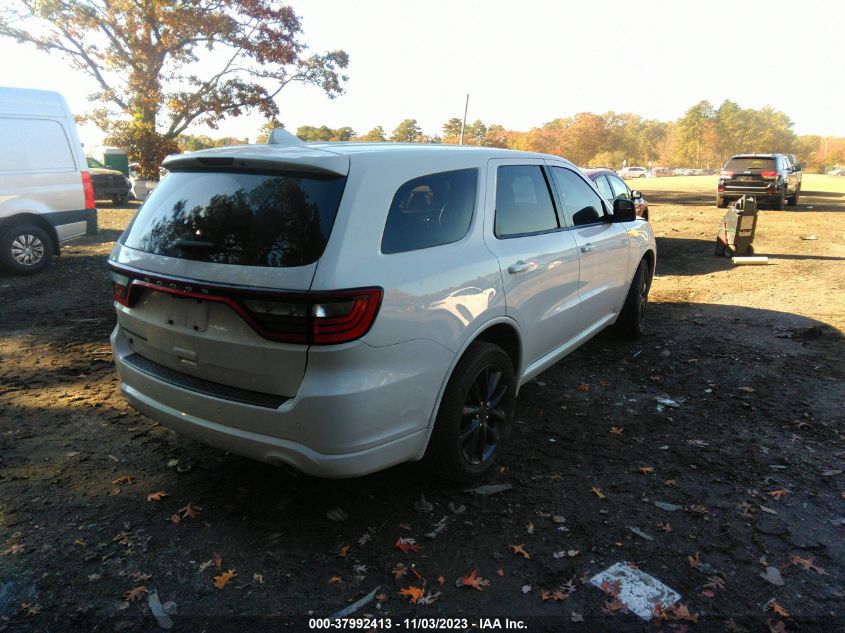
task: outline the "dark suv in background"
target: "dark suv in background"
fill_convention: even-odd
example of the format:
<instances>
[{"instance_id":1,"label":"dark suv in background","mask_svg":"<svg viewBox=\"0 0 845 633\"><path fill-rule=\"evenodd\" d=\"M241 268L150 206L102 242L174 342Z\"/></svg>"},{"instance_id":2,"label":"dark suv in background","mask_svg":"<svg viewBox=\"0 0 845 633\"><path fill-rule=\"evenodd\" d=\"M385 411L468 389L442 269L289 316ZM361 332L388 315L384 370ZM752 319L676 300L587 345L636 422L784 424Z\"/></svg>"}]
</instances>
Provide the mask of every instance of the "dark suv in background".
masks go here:
<instances>
[{"instance_id":1,"label":"dark suv in background","mask_svg":"<svg viewBox=\"0 0 845 633\"><path fill-rule=\"evenodd\" d=\"M730 158L720 172L716 198L717 207L726 207L730 202L747 194L754 195L761 202L768 202L776 209L782 209L786 200L791 207L797 204L801 187L801 167L793 155L779 154L739 154Z\"/></svg>"}]
</instances>

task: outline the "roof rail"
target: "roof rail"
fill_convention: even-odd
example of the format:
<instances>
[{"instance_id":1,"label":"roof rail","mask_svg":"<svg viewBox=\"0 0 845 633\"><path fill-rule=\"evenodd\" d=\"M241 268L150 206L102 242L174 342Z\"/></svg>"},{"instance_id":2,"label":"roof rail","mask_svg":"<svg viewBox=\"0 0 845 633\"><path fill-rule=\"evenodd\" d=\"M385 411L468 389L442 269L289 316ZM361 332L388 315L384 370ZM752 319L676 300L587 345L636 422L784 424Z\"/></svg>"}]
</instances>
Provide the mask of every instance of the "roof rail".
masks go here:
<instances>
[{"instance_id":1,"label":"roof rail","mask_svg":"<svg viewBox=\"0 0 845 633\"><path fill-rule=\"evenodd\" d=\"M272 131L268 137L267 144L286 146L290 146L301 145L303 141L293 134L283 128L277 128Z\"/></svg>"}]
</instances>

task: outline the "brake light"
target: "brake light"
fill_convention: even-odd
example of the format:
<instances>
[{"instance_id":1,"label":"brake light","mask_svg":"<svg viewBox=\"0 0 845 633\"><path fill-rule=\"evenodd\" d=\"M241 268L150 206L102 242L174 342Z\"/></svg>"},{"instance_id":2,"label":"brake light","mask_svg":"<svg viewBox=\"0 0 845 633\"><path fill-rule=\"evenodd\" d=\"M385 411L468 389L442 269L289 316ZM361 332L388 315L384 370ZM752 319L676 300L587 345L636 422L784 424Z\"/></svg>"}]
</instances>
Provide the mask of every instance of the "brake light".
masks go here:
<instances>
[{"instance_id":1,"label":"brake light","mask_svg":"<svg viewBox=\"0 0 845 633\"><path fill-rule=\"evenodd\" d=\"M763 171L761 172L760 173L761 177L765 179L775 179L779 176L777 171Z\"/></svg>"},{"instance_id":2,"label":"brake light","mask_svg":"<svg viewBox=\"0 0 845 633\"><path fill-rule=\"evenodd\" d=\"M725 179L729 179L733 177L733 172L727 170L724 170L720 171L720 178Z\"/></svg>"},{"instance_id":3,"label":"brake light","mask_svg":"<svg viewBox=\"0 0 845 633\"><path fill-rule=\"evenodd\" d=\"M86 209L91 209L95 208L95 198L93 185L89 171L82 171L81 174Z\"/></svg>"},{"instance_id":4,"label":"brake light","mask_svg":"<svg viewBox=\"0 0 845 633\"><path fill-rule=\"evenodd\" d=\"M113 300L120 304L129 307L129 299L130 295L131 279L128 277L112 271L110 274L113 292Z\"/></svg>"},{"instance_id":5,"label":"brake light","mask_svg":"<svg viewBox=\"0 0 845 633\"><path fill-rule=\"evenodd\" d=\"M358 291L332 293L316 297L312 309L313 337L311 341L315 344L336 344L357 339L366 334L374 321L379 308L382 296L382 289L365 289Z\"/></svg>"}]
</instances>

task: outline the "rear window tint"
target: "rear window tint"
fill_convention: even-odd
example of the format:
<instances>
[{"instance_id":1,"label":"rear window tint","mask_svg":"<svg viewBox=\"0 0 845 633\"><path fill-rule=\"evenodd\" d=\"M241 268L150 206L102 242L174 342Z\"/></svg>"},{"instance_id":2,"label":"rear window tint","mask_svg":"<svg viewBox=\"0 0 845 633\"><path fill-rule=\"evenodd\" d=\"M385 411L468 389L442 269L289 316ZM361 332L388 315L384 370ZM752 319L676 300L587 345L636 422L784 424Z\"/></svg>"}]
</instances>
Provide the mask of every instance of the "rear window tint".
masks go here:
<instances>
[{"instance_id":1,"label":"rear window tint","mask_svg":"<svg viewBox=\"0 0 845 633\"><path fill-rule=\"evenodd\" d=\"M409 180L397 190L390 207L383 235L381 249L386 254L412 251L456 242L465 236L469 228L473 214L477 190L478 169L466 169L432 174Z\"/></svg>"},{"instance_id":2,"label":"rear window tint","mask_svg":"<svg viewBox=\"0 0 845 633\"><path fill-rule=\"evenodd\" d=\"M267 267L294 267L314 263L322 254L331 231L346 181L345 177L324 177L283 173L204 172L170 172L153 191L124 235L123 242L126 246L153 254L213 263Z\"/></svg>"},{"instance_id":3,"label":"rear window tint","mask_svg":"<svg viewBox=\"0 0 845 633\"><path fill-rule=\"evenodd\" d=\"M745 171L749 170L766 171L772 171L776 169L774 158L758 158L748 157L746 158L731 158L724 169L735 171Z\"/></svg>"}]
</instances>

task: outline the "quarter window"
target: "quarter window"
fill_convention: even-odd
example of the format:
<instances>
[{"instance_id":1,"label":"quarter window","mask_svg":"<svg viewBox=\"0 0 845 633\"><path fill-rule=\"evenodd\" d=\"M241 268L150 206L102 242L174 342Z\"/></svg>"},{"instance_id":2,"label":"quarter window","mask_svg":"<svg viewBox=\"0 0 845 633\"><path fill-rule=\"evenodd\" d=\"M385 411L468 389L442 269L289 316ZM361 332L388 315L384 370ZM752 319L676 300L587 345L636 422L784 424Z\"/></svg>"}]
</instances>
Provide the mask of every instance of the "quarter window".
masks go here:
<instances>
[{"instance_id":1,"label":"quarter window","mask_svg":"<svg viewBox=\"0 0 845 633\"><path fill-rule=\"evenodd\" d=\"M604 214L604 208L600 198L587 184L584 180L568 169L557 167L553 167L551 171L560 197L564 205L568 219L576 226L591 224L601 221Z\"/></svg>"},{"instance_id":2,"label":"quarter window","mask_svg":"<svg viewBox=\"0 0 845 633\"><path fill-rule=\"evenodd\" d=\"M504 238L555 230L559 227L548 184L540 166L536 165L521 165L517 166L499 166L497 172L495 226L495 237Z\"/></svg>"},{"instance_id":3,"label":"quarter window","mask_svg":"<svg viewBox=\"0 0 845 633\"><path fill-rule=\"evenodd\" d=\"M456 242L466 235L472 219L477 191L478 169L466 169L427 175L408 181L397 190L390 207L383 235L381 250L386 254L412 251Z\"/></svg>"}]
</instances>

